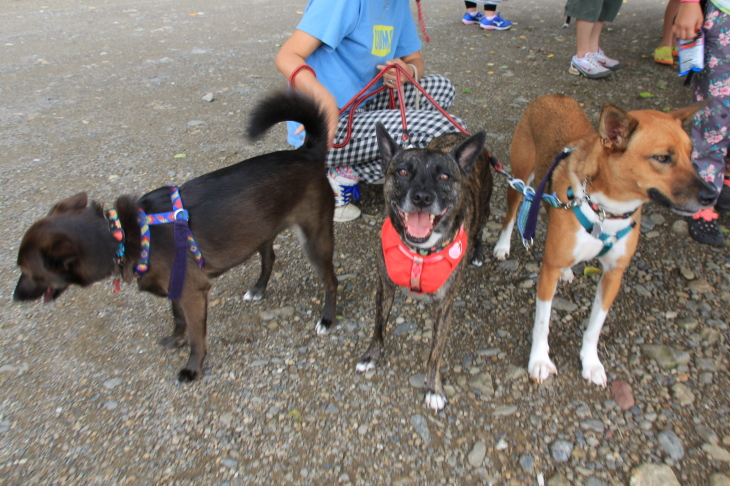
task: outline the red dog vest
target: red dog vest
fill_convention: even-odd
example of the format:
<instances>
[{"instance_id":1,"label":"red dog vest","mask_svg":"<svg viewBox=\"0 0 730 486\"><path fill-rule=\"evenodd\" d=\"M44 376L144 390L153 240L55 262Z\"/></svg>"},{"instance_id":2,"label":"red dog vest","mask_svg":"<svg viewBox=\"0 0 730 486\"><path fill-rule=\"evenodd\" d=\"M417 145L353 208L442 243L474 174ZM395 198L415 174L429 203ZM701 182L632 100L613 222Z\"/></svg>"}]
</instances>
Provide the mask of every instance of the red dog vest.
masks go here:
<instances>
[{"instance_id":1,"label":"red dog vest","mask_svg":"<svg viewBox=\"0 0 730 486\"><path fill-rule=\"evenodd\" d=\"M409 288L413 292L420 293L433 294L444 284L463 257L467 249L467 236L462 226L459 230L453 242L441 250L425 256L420 255L407 248L403 243L388 217L382 227L381 238L386 267L390 279L397 285Z\"/></svg>"}]
</instances>

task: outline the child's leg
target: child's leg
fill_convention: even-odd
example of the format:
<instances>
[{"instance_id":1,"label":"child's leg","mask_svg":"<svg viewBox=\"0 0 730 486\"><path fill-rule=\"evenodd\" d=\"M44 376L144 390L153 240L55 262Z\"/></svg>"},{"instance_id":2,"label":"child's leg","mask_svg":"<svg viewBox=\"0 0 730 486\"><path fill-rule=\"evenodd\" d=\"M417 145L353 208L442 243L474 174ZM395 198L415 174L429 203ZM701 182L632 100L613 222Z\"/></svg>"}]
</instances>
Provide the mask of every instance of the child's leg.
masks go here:
<instances>
[{"instance_id":1,"label":"child's leg","mask_svg":"<svg viewBox=\"0 0 730 486\"><path fill-rule=\"evenodd\" d=\"M693 161L701 177L715 186L719 193L722 187L725 173L727 152L730 145L730 134L728 128L730 117L730 44L723 45L722 32L730 31L730 16L720 11L710 2L707 7L706 20L706 46L705 69L695 77L695 88L694 93L696 101L701 101L711 97L713 98L705 109L700 111L695 117L690 134L694 146Z\"/></svg>"},{"instance_id":2,"label":"child's leg","mask_svg":"<svg viewBox=\"0 0 730 486\"><path fill-rule=\"evenodd\" d=\"M727 121L730 117L730 50L730 45L723 45L722 32L730 31L730 16L718 10L710 1L707 6L705 20L706 38L705 69L695 77L695 100L700 101L712 97L707 107L699 112L695 117L690 133L694 148L692 155L694 165L701 177L706 181L714 185L719 196L723 187L726 167L726 160L730 138ZM690 235L699 242L712 245L722 245L724 239L719 227L717 213L711 208L700 211L688 220Z\"/></svg>"},{"instance_id":3,"label":"child's leg","mask_svg":"<svg viewBox=\"0 0 730 486\"><path fill-rule=\"evenodd\" d=\"M421 110L413 109L415 87L407 83L406 87L411 93L406 94L407 105L406 122L410 141L404 143L400 110L388 108L388 92L384 92L367 104L367 109L359 110L354 117L350 141L345 147L328 151L327 167L349 166L359 179L367 183L375 182L383 176L379 157L375 126L377 122L382 123L392 136L404 145L424 147L436 136L459 130L439 112L421 95ZM422 78L423 86L441 107L447 110L453 102L455 91L453 86L448 79L440 75L429 75ZM340 120L334 143L344 140L347 132L347 118L343 116ZM460 125L466 128L463 121L457 117L453 117Z\"/></svg>"}]
</instances>

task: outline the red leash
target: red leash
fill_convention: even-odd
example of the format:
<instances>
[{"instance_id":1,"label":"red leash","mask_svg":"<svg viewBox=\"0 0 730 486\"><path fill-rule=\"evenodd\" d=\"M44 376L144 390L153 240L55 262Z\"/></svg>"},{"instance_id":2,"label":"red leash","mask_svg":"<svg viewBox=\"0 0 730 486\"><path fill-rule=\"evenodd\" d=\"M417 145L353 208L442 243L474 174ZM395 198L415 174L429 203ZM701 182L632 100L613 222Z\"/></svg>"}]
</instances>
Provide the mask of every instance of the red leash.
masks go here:
<instances>
[{"instance_id":1,"label":"red leash","mask_svg":"<svg viewBox=\"0 0 730 486\"><path fill-rule=\"evenodd\" d=\"M422 11L421 4L421 0L416 0L417 9L418 13L418 18L422 31L424 38L428 44L429 41L430 43L430 39L428 35L426 30L425 19Z\"/></svg>"},{"instance_id":2,"label":"red leash","mask_svg":"<svg viewBox=\"0 0 730 486\"><path fill-rule=\"evenodd\" d=\"M397 89L399 100L399 109L401 116L403 131L403 141L409 140L406 118L403 90L403 86L401 83L401 75L402 73L441 114L461 132L467 135L471 134L441 107L435 101L417 82L407 71L407 70L398 64L393 64L384 69L340 110L340 116L349 109L347 128L346 136L342 142L333 144L331 148L341 148L347 145L351 139L353 122L355 111L360 104L365 100L387 89L390 89L390 109L395 109L395 95L394 91ZM396 69L396 80L397 88L390 88L383 86L370 93L366 93L373 85L385 75L390 69ZM507 174L501 162L497 159L488 151L487 152L491 164L496 171L503 174Z\"/></svg>"},{"instance_id":3,"label":"red leash","mask_svg":"<svg viewBox=\"0 0 730 486\"><path fill-rule=\"evenodd\" d=\"M409 140L407 128L403 90L403 86L401 83L401 74L405 75L406 79L411 82L436 109L462 133L469 135L469 133L441 107L434 100L403 67L397 64L393 64L384 69L340 110L340 116L349 109L347 129L345 138L342 142L331 145L334 148L342 148L350 141L352 129L353 120L356 108L365 100L387 89L391 89L390 96L390 108L395 110L395 95L394 90L397 89L403 130L403 141ZM396 69L396 80L397 88L390 88L383 86L370 93L366 92L391 69Z\"/></svg>"}]
</instances>

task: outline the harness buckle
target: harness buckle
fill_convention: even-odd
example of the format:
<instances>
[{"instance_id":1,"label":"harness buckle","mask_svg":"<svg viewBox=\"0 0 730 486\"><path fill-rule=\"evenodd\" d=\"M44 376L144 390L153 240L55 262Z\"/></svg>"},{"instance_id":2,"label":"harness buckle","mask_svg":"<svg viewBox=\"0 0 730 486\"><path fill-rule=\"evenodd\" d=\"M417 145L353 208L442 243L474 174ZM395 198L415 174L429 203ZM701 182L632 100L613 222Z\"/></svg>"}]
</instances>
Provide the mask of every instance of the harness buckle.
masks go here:
<instances>
[{"instance_id":1,"label":"harness buckle","mask_svg":"<svg viewBox=\"0 0 730 486\"><path fill-rule=\"evenodd\" d=\"M590 233L592 237L596 238L600 238L600 237L603 233L603 229L601 225L597 222L595 222Z\"/></svg>"},{"instance_id":2,"label":"harness buckle","mask_svg":"<svg viewBox=\"0 0 730 486\"><path fill-rule=\"evenodd\" d=\"M189 220L188 211L184 209L181 208L174 211L173 216L175 220L181 219L180 220L188 221Z\"/></svg>"}]
</instances>

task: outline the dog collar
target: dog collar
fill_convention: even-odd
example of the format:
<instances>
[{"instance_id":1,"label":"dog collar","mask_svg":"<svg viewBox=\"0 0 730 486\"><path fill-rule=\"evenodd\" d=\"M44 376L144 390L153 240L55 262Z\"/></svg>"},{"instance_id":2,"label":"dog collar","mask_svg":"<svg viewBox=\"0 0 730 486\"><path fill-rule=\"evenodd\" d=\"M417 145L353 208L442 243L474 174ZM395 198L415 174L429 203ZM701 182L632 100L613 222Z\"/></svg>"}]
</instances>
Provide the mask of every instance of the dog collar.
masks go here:
<instances>
[{"instance_id":1,"label":"dog collar","mask_svg":"<svg viewBox=\"0 0 730 486\"><path fill-rule=\"evenodd\" d=\"M383 224L381 234L382 248L387 271L390 278L396 285L409 288L412 292L432 294L438 291L450 276L463 257L467 250L468 238L462 225L453 239L444 247L425 256L415 252L403 243L388 217Z\"/></svg>"},{"instance_id":2,"label":"dog collar","mask_svg":"<svg viewBox=\"0 0 730 486\"><path fill-rule=\"evenodd\" d=\"M118 244L115 254L114 261L119 267L123 267L123 260L125 253L125 244L126 238L125 233L120 223L117 211L115 209L106 210L106 217L111 235L117 242Z\"/></svg>"}]
</instances>

